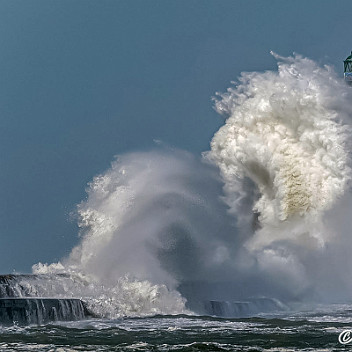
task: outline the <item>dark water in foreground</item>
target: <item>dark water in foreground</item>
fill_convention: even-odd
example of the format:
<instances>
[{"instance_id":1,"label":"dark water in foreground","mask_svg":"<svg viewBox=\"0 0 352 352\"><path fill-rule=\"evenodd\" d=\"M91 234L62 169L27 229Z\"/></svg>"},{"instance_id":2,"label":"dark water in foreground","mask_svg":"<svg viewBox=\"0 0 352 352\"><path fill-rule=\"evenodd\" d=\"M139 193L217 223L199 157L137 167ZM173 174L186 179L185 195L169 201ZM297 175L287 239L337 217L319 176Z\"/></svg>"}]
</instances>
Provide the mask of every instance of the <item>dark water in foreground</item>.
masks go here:
<instances>
[{"instance_id":1,"label":"dark water in foreground","mask_svg":"<svg viewBox=\"0 0 352 352\"><path fill-rule=\"evenodd\" d=\"M339 351L352 350L352 345L341 345L338 341L338 336L341 331L352 327L352 305L339 305L322 308L312 311L237 319L226 319L183 315L171 316L159 316L139 318L124 318L113 320L91 320L50 324L42 326L16 327L0 327L0 351L155 351Z\"/></svg>"}]
</instances>

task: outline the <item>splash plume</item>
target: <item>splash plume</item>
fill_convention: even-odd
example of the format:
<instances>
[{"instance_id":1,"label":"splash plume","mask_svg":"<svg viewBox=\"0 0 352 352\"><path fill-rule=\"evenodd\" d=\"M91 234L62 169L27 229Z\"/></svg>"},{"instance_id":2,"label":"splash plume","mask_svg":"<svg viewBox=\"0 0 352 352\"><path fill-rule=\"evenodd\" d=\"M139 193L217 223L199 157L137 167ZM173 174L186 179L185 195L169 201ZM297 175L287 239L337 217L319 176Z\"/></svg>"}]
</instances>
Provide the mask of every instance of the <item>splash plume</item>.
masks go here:
<instances>
[{"instance_id":1,"label":"splash plume","mask_svg":"<svg viewBox=\"0 0 352 352\"><path fill-rule=\"evenodd\" d=\"M352 203L348 188L351 175L349 155L350 143L351 92L329 66L321 67L311 60L298 56L283 58L273 54L278 62L278 72L243 73L238 82L224 94L219 94L215 104L217 111L228 118L211 141L211 149L201 159L177 150L160 150L122 155L113 162L110 169L93 179L87 191L89 197L78 206L81 241L60 264L35 266L33 271L41 273L66 272L79 287L74 292L79 292L100 312L113 311L117 314L142 314L180 312L184 310L185 298L190 302L267 296L287 301L348 299L352 292L352 276L340 272L342 263L352 268L349 251L352 247L352 241L348 231L351 226L350 216L340 216Z\"/></svg>"},{"instance_id":2,"label":"splash plume","mask_svg":"<svg viewBox=\"0 0 352 352\"><path fill-rule=\"evenodd\" d=\"M268 231L275 232L276 240L285 238L287 234L283 227L285 223L290 227L295 220L299 229L297 233L291 230L290 236L298 236L315 237L321 245L326 240L318 228L305 231L303 223L318 225L325 211L333 206L336 201L344 192L350 177L349 157L347 150L349 135L349 129L346 124L350 110L346 86L336 76L329 67L322 68L312 61L298 56L291 58L283 58L273 54L279 60L277 72L253 73L242 73L239 85L228 89L227 93L220 95L216 103L216 110L220 113L228 116L226 123L215 135L211 143L211 151L209 155L220 168L225 184L226 201L234 213L239 213L238 201L244 189L243 184L245 179L249 178L255 183L258 190L257 197L253 205L253 211L259 214L259 221L264 230L258 231L257 242L269 243L272 239Z\"/></svg>"}]
</instances>

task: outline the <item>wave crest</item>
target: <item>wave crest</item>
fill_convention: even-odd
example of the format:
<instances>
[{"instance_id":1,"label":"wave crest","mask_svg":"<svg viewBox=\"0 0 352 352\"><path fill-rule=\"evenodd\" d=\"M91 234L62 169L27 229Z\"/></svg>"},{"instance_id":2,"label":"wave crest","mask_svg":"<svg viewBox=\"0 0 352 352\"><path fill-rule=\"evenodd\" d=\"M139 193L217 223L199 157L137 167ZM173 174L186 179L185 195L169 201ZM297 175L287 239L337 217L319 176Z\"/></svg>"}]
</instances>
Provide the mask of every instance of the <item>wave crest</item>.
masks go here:
<instances>
[{"instance_id":1,"label":"wave crest","mask_svg":"<svg viewBox=\"0 0 352 352\"><path fill-rule=\"evenodd\" d=\"M245 178L250 178L256 185L259 191L257 199L253 200L253 210L257 213L262 227L281 227L283 222L297 219L311 223L318 223L324 211L330 208L343 193L350 178L349 156L347 150L349 138L349 128L345 122L350 112L347 88L329 67L319 67L314 61L298 56L291 58L282 58L274 54L278 61L278 72L250 73L243 73L237 86L231 88L224 94L220 94L216 104L217 111L228 116L225 124L215 135L212 141L209 156L219 167L225 183L226 201L235 213L239 213L238 200L244 188L243 183ZM307 231L311 234L315 231Z\"/></svg>"}]
</instances>

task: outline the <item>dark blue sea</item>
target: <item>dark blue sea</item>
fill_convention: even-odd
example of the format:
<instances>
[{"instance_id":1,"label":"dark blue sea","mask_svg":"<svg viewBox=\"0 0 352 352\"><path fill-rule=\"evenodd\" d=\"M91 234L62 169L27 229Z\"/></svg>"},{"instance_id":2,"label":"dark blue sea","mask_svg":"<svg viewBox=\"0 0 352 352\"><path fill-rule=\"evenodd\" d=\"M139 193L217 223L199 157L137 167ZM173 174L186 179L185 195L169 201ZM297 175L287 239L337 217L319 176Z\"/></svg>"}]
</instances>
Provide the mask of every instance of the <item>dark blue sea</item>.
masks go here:
<instances>
[{"instance_id":1,"label":"dark blue sea","mask_svg":"<svg viewBox=\"0 0 352 352\"><path fill-rule=\"evenodd\" d=\"M237 319L229 319L206 316L178 315L172 315L132 318L123 318L112 320L96 319L71 322L58 322L40 326L29 326L23 327L15 326L1 327L0 334L0 351L7 351L156 351L288 351L344 351L352 349L352 344L344 345L338 342L338 337L341 332L352 327L352 305L331 305L327 307L319 307L310 311L290 312Z\"/></svg>"}]
</instances>

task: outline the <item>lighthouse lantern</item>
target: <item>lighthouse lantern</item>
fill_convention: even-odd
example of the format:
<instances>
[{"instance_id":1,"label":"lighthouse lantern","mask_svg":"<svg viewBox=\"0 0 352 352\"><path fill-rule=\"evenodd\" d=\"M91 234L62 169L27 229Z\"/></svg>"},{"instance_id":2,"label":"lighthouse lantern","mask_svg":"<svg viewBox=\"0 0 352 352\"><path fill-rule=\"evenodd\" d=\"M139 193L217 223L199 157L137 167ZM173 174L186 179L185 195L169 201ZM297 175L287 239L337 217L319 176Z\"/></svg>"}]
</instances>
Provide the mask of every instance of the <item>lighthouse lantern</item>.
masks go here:
<instances>
[{"instance_id":1,"label":"lighthouse lantern","mask_svg":"<svg viewBox=\"0 0 352 352\"><path fill-rule=\"evenodd\" d=\"M351 55L346 58L346 60L344 60L344 78L346 82L352 85L352 53L351 51Z\"/></svg>"}]
</instances>

